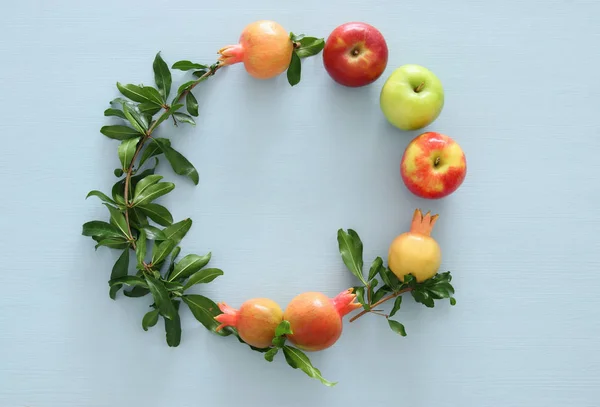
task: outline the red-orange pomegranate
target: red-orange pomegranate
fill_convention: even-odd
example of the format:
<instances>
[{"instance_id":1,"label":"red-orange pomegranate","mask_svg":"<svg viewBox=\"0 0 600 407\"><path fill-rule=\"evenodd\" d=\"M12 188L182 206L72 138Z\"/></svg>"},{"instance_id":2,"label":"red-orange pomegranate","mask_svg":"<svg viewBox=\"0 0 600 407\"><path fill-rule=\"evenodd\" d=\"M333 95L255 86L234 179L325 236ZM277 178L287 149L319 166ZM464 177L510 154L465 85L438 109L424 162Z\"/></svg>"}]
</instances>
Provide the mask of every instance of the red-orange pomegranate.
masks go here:
<instances>
[{"instance_id":1,"label":"red-orange pomegranate","mask_svg":"<svg viewBox=\"0 0 600 407\"><path fill-rule=\"evenodd\" d=\"M282 318L290 322L292 334L287 336L289 341L296 345L300 349L308 351L317 351L325 349L333 345L340 338L342 331L342 317L352 311L362 306L355 301L355 295L350 288L332 299L319 292L309 292L298 295L289 303Z\"/></svg>"}]
</instances>

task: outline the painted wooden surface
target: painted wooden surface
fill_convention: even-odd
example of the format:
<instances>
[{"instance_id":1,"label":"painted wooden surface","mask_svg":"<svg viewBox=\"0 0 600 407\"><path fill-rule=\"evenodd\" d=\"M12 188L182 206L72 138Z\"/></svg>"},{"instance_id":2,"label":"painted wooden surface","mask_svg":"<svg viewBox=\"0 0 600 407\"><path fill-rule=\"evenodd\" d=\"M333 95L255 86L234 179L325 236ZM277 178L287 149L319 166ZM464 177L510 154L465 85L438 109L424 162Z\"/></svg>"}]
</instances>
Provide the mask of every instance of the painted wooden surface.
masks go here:
<instances>
[{"instance_id":1,"label":"painted wooden surface","mask_svg":"<svg viewBox=\"0 0 600 407\"><path fill-rule=\"evenodd\" d=\"M0 308L0 407L93 406L348 406L374 404L417 406L529 407L598 406L600 395L600 299L598 183L600 136L598 128L600 5L597 1L341 1L306 1L294 5L274 0L246 2L152 1L24 1L6 3L0 16L1 140L0 252L2 256ZM453 271L458 305L427 309L408 300L399 315L409 334L405 339L390 332L385 321L371 315L346 326L341 340L327 352L310 355L325 377L340 383L330 390L278 360L271 365L235 342L209 335L185 309L183 341L175 350L166 346L161 325L144 333L140 320L150 300L108 299L107 278L117 253L93 249L92 241L80 235L82 222L107 216L98 201L83 199L90 189L111 189L117 144L99 135L108 101L117 96L115 82L152 82L151 62L158 50L171 63L182 58L213 63L217 48L235 42L246 23L263 18L277 20L291 31L323 36L350 19L369 22L385 33L391 56L385 76L370 87L351 90L334 85L322 67L321 56L304 62L302 83L290 89L284 76L264 83L250 79L239 66L225 69L195 92L201 100L198 127L173 131L173 144L197 164L201 182L196 188L161 165L160 172L178 183L175 191L163 200L178 220L190 216L195 223L183 246L184 253L213 251L213 265L226 271L224 276L197 291L236 306L249 297L268 296L283 305L302 291L317 290L333 295L354 283L337 254L336 229L353 227L364 238L366 259L385 254L390 240L407 228L415 206L441 214L435 233L444 253L443 268ZM410 196L401 183L397 167L405 146L416 133L402 133L387 125L378 107L379 91L386 75L403 63L420 63L437 73L446 89L446 107L431 128L456 138L467 154L469 173L462 189L447 199L430 203Z\"/></svg>"}]
</instances>

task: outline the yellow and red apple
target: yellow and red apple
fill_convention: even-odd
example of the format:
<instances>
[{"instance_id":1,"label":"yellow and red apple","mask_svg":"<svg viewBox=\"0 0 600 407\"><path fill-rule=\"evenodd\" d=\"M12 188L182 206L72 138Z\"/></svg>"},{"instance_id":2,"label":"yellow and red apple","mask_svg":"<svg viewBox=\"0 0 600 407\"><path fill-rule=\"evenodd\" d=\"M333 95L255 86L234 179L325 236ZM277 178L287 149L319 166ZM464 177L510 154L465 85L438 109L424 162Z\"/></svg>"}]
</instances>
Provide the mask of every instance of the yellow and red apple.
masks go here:
<instances>
[{"instance_id":1,"label":"yellow and red apple","mask_svg":"<svg viewBox=\"0 0 600 407\"><path fill-rule=\"evenodd\" d=\"M388 60L388 51L387 44L381 32L371 25L363 22L348 22L335 28L328 37L323 50L323 62L326 70L333 80L342 85L349 87L359 87L367 85L378 79L386 68Z\"/></svg>"},{"instance_id":2,"label":"yellow and red apple","mask_svg":"<svg viewBox=\"0 0 600 407\"><path fill-rule=\"evenodd\" d=\"M406 187L414 194L420 197L430 199L437 199L445 197L457 190L466 177L467 168L465 155L459 144L447 135L435 132L425 132L413 139L408 145L401 160L401 176Z\"/></svg>"}]
</instances>

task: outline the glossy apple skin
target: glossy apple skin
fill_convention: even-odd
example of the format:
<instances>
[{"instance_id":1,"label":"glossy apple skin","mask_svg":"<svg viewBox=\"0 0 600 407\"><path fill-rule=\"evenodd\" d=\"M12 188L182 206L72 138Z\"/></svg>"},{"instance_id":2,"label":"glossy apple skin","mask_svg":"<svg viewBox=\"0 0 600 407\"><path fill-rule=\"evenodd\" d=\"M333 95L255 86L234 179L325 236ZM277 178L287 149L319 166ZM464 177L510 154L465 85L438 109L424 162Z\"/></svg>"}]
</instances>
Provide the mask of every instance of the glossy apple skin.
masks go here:
<instances>
[{"instance_id":1,"label":"glossy apple skin","mask_svg":"<svg viewBox=\"0 0 600 407\"><path fill-rule=\"evenodd\" d=\"M400 67L393 71L384 84L380 94L380 107L387 120L396 127L402 130L415 130L420 129L432 123L440 114L444 105L444 92L442 84L438 77L428 69L420 65L408 64Z\"/></svg>"},{"instance_id":2,"label":"glossy apple skin","mask_svg":"<svg viewBox=\"0 0 600 407\"><path fill-rule=\"evenodd\" d=\"M459 144L451 138L443 134L435 132L425 132L413 139L407 147L401 160L401 175L404 183L411 192L420 197L430 199L437 199L445 197L456 191L465 179L467 171L466 157Z\"/></svg>"},{"instance_id":3,"label":"glossy apple skin","mask_svg":"<svg viewBox=\"0 0 600 407\"><path fill-rule=\"evenodd\" d=\"M378 79L386 68L388 60L388 49L386 41L380 31L367 23L359 22L348 22L335 28L329 36L323 49L323 61L326 71L337 83L349 87L359 87L367 85Z\"/></svg>"}]
</instances>

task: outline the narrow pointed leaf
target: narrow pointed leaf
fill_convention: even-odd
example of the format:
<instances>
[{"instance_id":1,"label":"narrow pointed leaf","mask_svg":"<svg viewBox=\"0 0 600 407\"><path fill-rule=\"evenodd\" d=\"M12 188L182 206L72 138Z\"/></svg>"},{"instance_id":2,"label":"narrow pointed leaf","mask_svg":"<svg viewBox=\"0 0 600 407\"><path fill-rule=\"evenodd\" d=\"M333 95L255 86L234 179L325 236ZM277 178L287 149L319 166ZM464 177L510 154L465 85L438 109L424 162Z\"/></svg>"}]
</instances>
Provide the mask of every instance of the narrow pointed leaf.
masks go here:
<instances>
[{"instance_id":1,"label":"narrow pointed leaf","mask_svg":"<svg viewBox=\"0 0 600 407\"><path fill-rule=\"evenodd\" d=\"M211 256L210 251L207 255L201 256L194 254L189 254L176 263L174 269L169 278L169 281L173 281L181 278L185 278L190 276L200 270L209 263Z\"/></svg>"},{"instance_id":2,"label":"narrow pointed leaf","mask_svg":"<svg viewBox=\"0 0 600 407\"><path fill-rule=\"evenodd\" d=\"M167 182L159 182L159 183L152 185L147 188L141 193L135 197L133 202L135 206L143 206L149 203L162 196L167 194L172 191L175 187L174 183Z\"/></svg>"},{"instance_id":3,"label":"narrow pointed leaf","mask_svg":"<svg viewBox=\"0 0 600 407\"><path fill-rule=\"evenodd\" d=\"M287 70L287 78L290 85L294 86L300 82L301 78L301 60L296 52L292 52L291 62Z\"/></svg>"},{"instance_id":4,"label":"narrow pointed leaf","mask_svg":"<svg viewBox=\"0 0 600 407\"><path fill-rule=\"evenodd\" d=\"M160 142L170 147L171 143L169 139L161 138L152 138L142 153L140 158L139 167L140 167L150 158L157 155L162 154L162 150L155 140L160 140Z\"/></svg>"},{"instance_id":5,"label":"narrow pointed leaf","mask_svg":"<svg viewBox=\"0 0 600 407\"><path fill-rule=\"evenodd\" d=\"M186 114L177 112L173 114L174 118L180 122L188 123L189 124L195 126L196 124L195 120L190 116Z\"/></svg>"},{"instance_id":6,"label":"narrow pointed leaf","mask_svg":"<svg viewBox=\"0 0 600 407\"><path fill-rule=\"evenodd\" d=\"M338 383L336 382L331 382L324 379L320 371L312 365L307 355L297 348L286 345L282 348L286 361L291 367L295 369L299 369L305 372L309 377L314 378L321 381L325 385L331 387Z\"/></svg>"},{"instance_id":7,"label":"narrow pointed leaf","mask_svg":"<svg viewBox=\"0 0 600 407\"><path fill-rule=\"evenodd\" d=\"M373 262L370 268L370 269L368 277L369 282L371 280L379 273L381 269L383 264L383 260L379 257L377 257Z\"/></svg>"},{"instance_id":8,"label":"narrow pointed leaf","mask_svg":"<svg viewBox=\"0 0 600 407\"><path fill-rule=\"evenodd\" d=\"M177 69L179 70L186 71L194 69L204 69L208 68L208 66L196 63L186 60L175 62L172 66L173 69Z\"/></svg>"},{"instance_id":9,"label":"narrow pointed leaf","mask_svg":"<svg viewBox=\"0 0 600 407\"><path fill-rule=\"evenodd\" d=\"M224 330L217 332L215 330L220 323L213 318L216 316L222 313L221 312L216 304L208 298L197 294L193 294L189 295L184 295L182 298L187 305L194 316L205 328L222 336L228 336L230 333Z\"/></svg>"},{"instance_id":10,"label":"narrow pointed leaf","mask_svg":"<svg viewBox=\"0 0 600 407\"><path fill-rule=\"evenodd\" d=\"M268 350L268 351L264 353L264 357L266 361L272 362L273 361L276 354L278 353L279 349L278 347L275 347Z\"/></svg>"},{"instance_id":11,"label":"narrow pointed leaf","mask_svg":"<svg viewBox=\"0 0 600 407\"><path fill-rule=\"evenodd\" d=\"M365 286L367 283L364 278L362 269L363 267L363 245L356 232L351 229L346 232L339 228L337 237L340 254L344 263L351 273L355 275Z\"/></svg>"},{"instance_id":12,"label":"narrow pointed leaf","mask_svg":"<svg viewBox=\"0 0 600 407\"><path fill-rule=\"evenodd\" d=\"M111 224L115 225L120 231L125 238L129 237L129 234L126 220L123 214L116 208L112 206L105 203L104 205L109 209L111 216Z\"/></svg>"},{"instance_id":13,"label":"narrow pointed leaf","mask_svg":"<svg viewBox=\"0 0 600 407\"><path fill-rule=\"evenodd\" d=\"M145 103L151 103L161 107L162 104L162 98L158 90L151 87L141 87L133 84L129 84L123 85L117 82L117 87L122 94L126 97L136 102Z\"/></svg>"},{"instance_id":14,"label":"narrow pointed leaf","mask_svg":"<svg viewBox=\"0 0 600 407\"><path fill-rule=\"evenodd\" d=\"M144 134L147 132L149 125L147 120L145 116L140 112L136 109L133 108L128 105L123 105L123 111L127 119L130 123L139 133Z\"/></svg>"},{"instance_id":15,"label":"narrow pointed leaf","mask_svg":"<svg viewBox=\"0 0 600 407\"><path fill-rule=\"evenodd\" d=\"M293 334L289 321L285 320L282 320L276 328L275 332L275 336L279 336L278 337L290 334Z\"/></svg>"},{"instance_id":16,"label":"narrow pointed leaf","mask_svg":"<svg viewBox=\"0 0 600 407\"><path fill-rule=\"evenodd\" d=\"M87 222L83 225L82 232L82 236L94 236L102 238L123 238L123 236L119 229L115 226L106 222L102 221L91 221Z\"/></svg>"},{"instance_id":17,"label":"narrow pointed leaf","mask_svg":"<svg viewBox=\"0 0 600 407\"><path fill-rule=\"evenodd\" d=\"M171 147L157 140L157 144L158 143L174 171L177 175L183 175L188 177L197 185L199 181L199 175L197 171L193 165L180 153Z\"/></svg>"},{"instance_id":18,"label":"narrow pointed leaf","mask_svg":"<svg viewBox=\"0 0 600 407\"><path fill-rule=\"evenodd\" d=\"M153 174L145 177L138 182L135 187L134 193L134 197L138 196L151 186L157 183L164 178L162 177L164 176Z\"/></svg>"},{"instance_id":19,"label":"narrow pointed leaf","mask_svg":"<svg viewBox=\"0 0 600 407\"><path fill-rule=\"evenodd\" d=\"M111 280L127 276L128 272L129 264L129 248L126 248L114 264L110 277ZM122 285L116 285L109 288L109 297L114 300L118 291L119 291Z\"/></svg>"},{"instance_id":20,"label":"narrow pointed leaf","mask_svg":"<svg viewBox=\"0 0 600 407\"><path fill-rule=\"evenodd\" d=\"M144 206L140 206L139 209L151 219L158 224L162 226L170 226L173 222L173 218L171 214L166 207L158 204L151 203Z\"/></svg>"},{"instance_id":21,"label":"narrow pointed leaf","mask_svg":"<svg viewBox=\"0 0 600 407\"><path fill-rule=\"evenodd\" d=\"M109 138L117 140L125 140L133 138L136 138L140 136L140 134L137 130L127 126L121 125L112 125L108 126L103 126L100 131L104 135Z\"/></svg>"},{"instance_id":22,"label":"narrow pointed leaf","mask_svg":"<svg viewBox=\"0 0 600 407\"><path fill-rule=\"evenodd\" d=\"M178 312L180 301L173 301L173 306L176 311L172 319L164 319L164 323L166 335L166 339L168 346L172 347L176 347L180 344L182 331L180 317Z\"/></svg>"},{"instance_id":23,"label":"narrow pointed leaf","mask_svg":"<svg viewBox=\"0 0 600 407\"><path fill-rule=\"evenodd\" d=\"M308 37L303 37L300 41L300 47L296 51L299 58L304 58L316 55L322 51L324 47L325 43L324 38Z\"/></svg>"},{"instance_id":24,"label":"narrow pointed leaf","mask_svg":"<svg viewBox=\"0 0 600 407\"><path fill-rule=\"evenodd\" d=\"M191 275L189 279L186 283L183 289L186 290L193 286L197 284L202 284L212 282L216 278L224 274L223 271L217 268L207 268L199 271Z\"/></svg>"},{"instance_id":25,"label":"narrow pointed leaf","mask_svg":"<svg viewBox=\"0 0 600 407\"><path fill-rule=\"evenodd\" d=\"M149 289L144 287L140 285L136 286L135 286L130 290L124 290L123 293L126 297L134 298L138 298L143 297L149 294L150 293Z\"/></svg>"},{"instance_id":26,"label":"narrow pointed leaf","mask_svg":"<svg viewBox=\"0 0 600 407\"><path fill-rule=\"evenodd\" d=\"M109 286L113 287L114 286L119 285L140 286L148 289L148 284L142 277L136 276L124 276L109 280Z\"/></svg>"},{"instance_id":27,"label":"narrow pointed leaf","mask_svg":"<svg viewBox=\"0 0 600 407\"><path fill-rule=\"evenodd\" d=\"M400 311L402 300L402 296L397 296L399 297L396 297L394 304L391 311L390 312L389 317L393 317L396 313L399 309Z\"/></svg>"},{"instance_id":28,"label":"narrow pointed leaf","mask_svg":"<svg viewBox=\"0 0 600 407\"><path fill-rule=\"evenodd\" d=\"M147 248L147 237L145 231L141 229L138 239L136 243L136 248L137 268L143 271L144 267L143 264L145 260Z\"/></svg>"},{"instance_id":29,"label":"narrow pointed leaf","mask_svg":"<svg viewBox=\"0 0 600 407\"><path fill-rule=\"evenodd\" d=\"M146 114L152 116L159 112L163 108L154 103L142 103L138 105L138 109L142 114Z\"/></svg>"},{"instance_id":30,"label":"narrow pointed leaf","mask_svg":"<svg viewBox=\"0 0 600 407\"><path fill-rule=\"evenodd\" d=\"M169 296L168 291L163 283L159 280L147 274L146 273L145 277L148 287L154 299L155 304L157 308L162 316L168 319L173 319L177 316L177 311L173 305Z\"/></svg>"},{"instance_id":31,"label":"narrow pointed leaf","mask_svg":"<svg viewBox=\"0 0 600 407\"><path fill-rule=\"evenodd\" d=\"M141 228L141 230L144 230L148 240L166 240L166 238L164 232L160 229L154 226L150 225L146 225Z\"/></svg>"},{"instance_id":32,"label":"narrow pointed leaf","mask_svg":"<svg viewBox=\"0 0 600 407\"><path fill-rule=\"evenodd\" d=\"M159 317L159 311L157 310L153 310L145 314L142 320L142 327L144 331L148 331L148 328L155 326L157 324Z\"/></svg>"},{"instance_id":33,"label":"narrow pointed leaf","mask_svg":"<svg viewBox=\"0 0 600 407\"><path fill-rule=\"evenodd\" d=\"M122 142L118 148L118 154L122 167L123 171L127 171L135 153L139 139L140 138L133 138L126 140L122 141Z\"/></svg>"},{"instance_id":34,"label":"narrow pointed leaf","mask_svg":"<svg viewBox=\"0 0 600 407\"><path fill-rule=\"evenodd\" d=\"M188 113L193 116L196 117L198 116L198 104L197 100L194 95L190 91L186 96L186 105Z\"/></svg>"},{"instance_id":35,"label":"narrow pointed leaf","mask_svg":"<svg viewBox=\"0 0 600 407\"><path fill-rule=\"evenodd\" d=\"M112 237L108 238L104 238L98 241L97 246L96 244L95 249L97 249L102 246L114 249L126 249L129 245L128 241L124 238L117 238Z\"/></svg>"},{"instance_id":36,"label":"narrow pointed leaf","mask_svg":"<svg viewBox=\"0 0 600 407\"><path fill-rule=\"evenodd\" d=\"M169 239L175 241L177 245L185 236L190 229L193 223L191 219L188 218L179 222L175 223L168 227L163 230L166 239Z\"/></svg>"},{"instance_id":37,"label":"narrow pointed leaf","mask_svg":"<svg viewBox=\"0 0 600 407\"><path fill-rule=\"evenodd\" d=\"M388 323L391 329L396 333L400 334L402 336L407 336L404 325L399 322L394 320L388 319Z\"/></svg>"},{"instance_id":38,"label":"narrow pointed leaf","mask_svg":"<svg viewBox=\"0 0 600 407\"><path fill-rule=\"evenodd\" d=\"M155 59L153 63L153 67L155 78L155 82L163 98L163 102L166 101L170 93L172 81L172 77L169 69L167 65L161 56L159 51L156 55Z\"/></svg>"},{"instance_id":39,"label":"narrow pointed leaf","mask_svg":"<svg viewBox=\"0 0 600 407\"><path fill-rule=\"evenodd\" d=\"M91 190L86 197L86 199L92 196L96 196L97 197L103 201L107 203L115 204L114 200L113 200L102 192L95 190Z\"/></svg>"},{"instance_id":40,"label":"narrow pointed leaf","mask_svg":"<svg viewBox=\"0 0 600 407\"><path fill-rule=\"evenodd\" d=\"M118 117L124 119L126 119L125 114L121 110L113 108L109 108L104 111L104 116L110 117L111 116Z\"/></svg>"},{"instance_id":41,"label":"narrow pointed leaf","mask_svg":"<svg viewBox=\"0 0 600 407\"><path fill-rule=\"evenodd\" d=\"M176 245L175 241L170 240L166 240L158 245L153 252L152 260L152 264L155 265L161 263L172 251Z\"/></svg>"}]
</instances>

